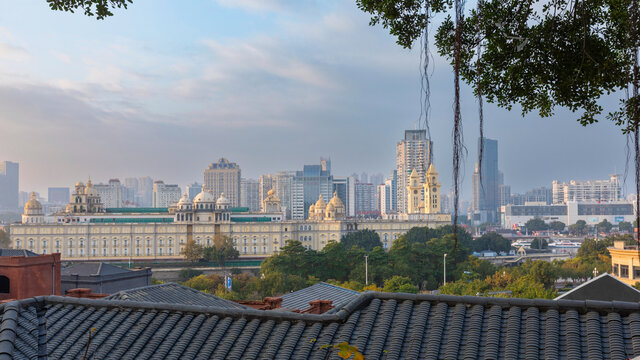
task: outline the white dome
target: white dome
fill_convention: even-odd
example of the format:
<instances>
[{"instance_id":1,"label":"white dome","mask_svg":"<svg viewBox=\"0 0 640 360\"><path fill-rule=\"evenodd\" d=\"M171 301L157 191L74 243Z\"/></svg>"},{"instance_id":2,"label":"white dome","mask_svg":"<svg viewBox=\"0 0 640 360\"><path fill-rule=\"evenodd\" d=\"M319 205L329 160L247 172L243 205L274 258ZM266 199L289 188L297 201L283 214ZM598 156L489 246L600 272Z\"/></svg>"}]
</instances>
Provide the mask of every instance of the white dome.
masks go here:
<instances>
[{"instance_id":1,"label":"white dome","mask_svg":"<svg viewBox=\"0 0 640 360\"><path fill-rule=\"evenodd\" d=\"M185 193L180 199L178 203L178 205L191 205L192 203L187 194Z\"/></svg>"},{"instance_id":2,"label":"white dome","mask_svg":"<svg viewBox=\"0 0 640 360\"><path fill-rule=\"evenodd\" d=\"M217 201L216 200L213 194L208 191L202 190L194 199L193 203L214 203Z\"/></svg>"},{"instance_id":3,"label":"white dome","mask_svg":"<svg viewBox=\"0 0 640 360\"><path fill-rule=\"evenodd\" d=\"M230 200L225 197L223 192L221 194L216 203L218 205L230 205Z\"/></svg>"}]
</instances>

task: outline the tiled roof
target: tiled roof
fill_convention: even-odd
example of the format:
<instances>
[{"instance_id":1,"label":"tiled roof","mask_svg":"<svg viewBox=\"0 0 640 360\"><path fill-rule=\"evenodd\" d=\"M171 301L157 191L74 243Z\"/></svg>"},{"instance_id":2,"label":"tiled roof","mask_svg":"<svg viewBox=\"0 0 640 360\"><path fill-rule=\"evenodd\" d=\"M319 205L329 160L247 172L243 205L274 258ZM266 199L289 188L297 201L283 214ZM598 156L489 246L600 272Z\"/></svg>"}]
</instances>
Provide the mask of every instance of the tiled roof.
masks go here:
<instances>
[{"instance_id":1,"label":"tiled roof","mask_svg":"<svg viewBox=\"0 0 640 360\"><path fill-rule=\"evenodd\" d=\"M62 275L79 275L83 276L98 275L110 275L114 274L127 273L131 272L131 270L108 264L109 263L95 262L87 262L83 263L77 263L70 266L62 269Z\"/></svg>"},{"instance_id":2,"label":"tiled roof","mask_svg":"<svg viewBox=\"0 0 640 360\"><path fill-rule=\"evenodd\" d=\"M163 283L165 284L153 285L120 291L105 298L107 300L119 300L156 303L194 305L223 308L228 309L248 309L248 307L208 294L202 292L185 286L174 283Z\"/></svg>"},{"instance_id":3,"label":"tiled roof","mask_svg":"<svg viewBox=\"0 0 640 360\"><path fill-rule=\"evenodd\" d=\"M556 300L560 299L573 300L589 300L610 301L614 300L630 302L640 302L640 291L626 284L607 273L604 273L557 297Z\"/></svg>"},{"instance_id":4,"label":"tiled roof","mask_svg":"<svg viewBox=\"0 0 640 360\"><path fill-rule=\"evenodd\" d=\"M81 299L50 296L12 302L0 306L0 358L27 359L43 355L51 359L82 358L86 350L88 359L207 359L325 359L329 350L322 345L345 342L358 347L367 359L538 359L627 359L640 354L640 303L557 300L537 300L378 293L364 293L335 313L318 315L268 311L223 309L181 305ZM88 345L90 329L95 330Z\"/></svg>"},{"instance_id":5,"label":"tiled roof","mask_svg":"<svg viewBox=\"0 0 640 360\"><path fill-rule=\"evenodd\" d=\"M340 308L352 300L360 294L359 292L341 287L322 282L320 282L309 287L290 293L282 295L282 307L286 309L296 309L303 310L309 308L309 302L315 300L332 300L332 305L337 308Z\"/></svg>"},{"instance_id":6,"label":"tiled roof","mask_svg":"<svg viewBox=\"0 0 640 360\"><path fill-rule=\"evenodd\" d=\"M5 257L17 256L21 256L30 257L39 256L39 255L31 251L23 249L0 249L0 256Z\"/></svg>"}]
</instances>

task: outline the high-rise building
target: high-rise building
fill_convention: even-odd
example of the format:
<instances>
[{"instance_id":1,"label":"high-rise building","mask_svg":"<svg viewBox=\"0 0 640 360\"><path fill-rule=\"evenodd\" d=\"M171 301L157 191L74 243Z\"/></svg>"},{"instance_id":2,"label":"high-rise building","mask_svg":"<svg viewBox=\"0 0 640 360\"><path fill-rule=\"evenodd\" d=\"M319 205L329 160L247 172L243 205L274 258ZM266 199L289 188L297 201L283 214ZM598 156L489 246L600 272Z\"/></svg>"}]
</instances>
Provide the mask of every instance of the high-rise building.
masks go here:
<instances>
[{"instance_id":1,"label":"high-rise building","mask_svg":"<svg viewBox=\"0 0 640 360\"><path fill-rule=\"evenodd\" d=\"M472 179L472 216L471 220L476 224L485 223L496 223L498 219L497 215L500 204L500 192L499 190L500 178L498 166L498 141L486 138L478 138L478 153L479 153L481 141L483 144L482 163L480 169L477 163Z\"/></svg>"},{"instance_id":2,"label":"high-rise building","mask_svg":"<svg viewBox=\"0 0 640 360\"><path fill-rule=\"evenodd\" d=\"M292 196L293 184L296 173L292 171L281 171L271 175L272 188L280 201L281 205L280 204L281 208L285 215L286 219L292 219Z\"/></svg>"},{"instance_id":3,"label":"high-rise building","mask_svg":"<svg viewBox=\"0 0 640 360\"><path fill-rule=\"evenodd\" d=\"M325 199L331 199L333 188L333 178L331 174L331 163L330 159L321 159L320 165L304 165L303 171L297 171L292 184L292 219L307 219L309 207L317 201L320 195Z\"/></svg>"},{"instance_id":4,"label":"high-rise building","mask_svg":"<svg viewBox=\"0 0 640 360\"><path fill-rule=\"evenodd\" d=\"M384 184L385 179L383 174L382 173L378 173L376 174L372 174L370 177L370 183L371 183L377 186L377 185Z\"/></svg>"},{"instance_id":5,"label":"high-rise building","mask_svg":"<svg viewBox=\"0 0 640 360\"><path fill-rule=\"evenodd\" d=\"M154 184L154 180L151 177L147 176L146 177L142 177L138 179L138 195L139 197L138 206L145 207L152 206L153 201L152 200L152 196Z\"/></svg>"},{"instance_id":6,"label":"high-rise building","mask_svg":"<svg viewBox=\"0 0 640 360\"><path fill-rule=\"evenodd\" d=\"M364 183L369 183L369 177L367 173L366 172L362 172L360 175L360 179L359 182Z\"/></svg>"},{"instance_id":7,"label":"high-rise building","mask_svg":"<svg viewBox=\"0 0 640 360\"><path fill-rule=\"evenodd\" d=\"M377 206L377 210L383 215L391 213L391 187L386 184L381 184L376 187L377 191L376 196Z\"/></svg>"},{"instance_id":8,"label":"high-rise building","mask_svg":"<svg viewBox=\"0 0 640 360\"><path fill-rule=\"evenodd\" d=\"M337 193L338 197L340 198L343 203L345 207L345 214L347 217L351 217L355 216L355 184L357 181L352 177L333 177L333 191Z\"/></svg>"},{"instance_id":9,"label":"high-rise building","mask_svg":"<svg viewBox=\"0 0 640 360\"><path fill-rule=\"evenodd\" d=\"M202 185L196 182L186 186L186 192L190 200L193 200L202 190Z\"/></svg>"},{"instance_id":10,"label":"high-rise building","mask_svg":"<svg viewBox=\"0 0 640 360\"><path fill-rule=\"evenodd\" d=\"M528 191L524 194L525 198L525 202L538 202L538 203L542 202L548 204L553 204L553 195L552 188L541 187L539 188L535 188Z\"/></svg>"},{"instance_id":11,"label":"high-rise building","mask_svg":"<svg viewBox=\"0 0 640 360\"><path fill-rule=\"evenodd\" d=\"M177 185L164 184L164 182L160 180L154 182L153 186L152 201L152 207L157 208L167 208L173 204L178 202L181 197L181 188Z\"/></svg>"},{"instance_id":12,"label":"high-rise building","mask_svg":"<svg viewBox=\"0 0 640 360\"><path fill-rule=\"evenodd\" d=\"M376 217L381 214L377 211L376 196L376 186L370 183L365 183L357 182L355 185L355 212L356 216L361 217Z\"/></svg>"},{"instance_id":13,"label":"high-rise building","mask_svg":"<svg viewBox=\"0 0 640 360\"><path fill-rule=\"evenodd\" d=\"M500 206L503 206L511 203L511 189L509 185L500 184L499 187L500 201L499 199Z\"/></svg>"},{"instance_id":14,"label":"high-rise building","mask_svg":"<svg viewBox=\"0 0 640 360\"><path fill-rule=\"evenodd\" d=\"M397 170L392 170L389 177L385 181L385 185L390 188L390 207L389 212L397 212L398 208L397 199L397 192L398 188L397 185L398 181L397 176Z\"/></svg>"},{"instance_id":15,"label":"high-rise building","mask_svg":"<svg viewBox=\"0 0 640 360\"><path fill-rule=\"evenodd\" d=\"M48 187L48 202L52 204L65 204L65 205L69 202L70 198L70 189L67 187Z\"/></svg>"},{"instance_id":16,"label":"high-rise building","mask_svg":"<svg viewBox=\"0 0 640 360\"><path fill-rule=\"evenodd\" d=\"M265 211L264 206L264 201L267 197L268 196L268 192L273 189L273 179L271 174L265 174L260 176L259 181L259 189L258 187L259 193L259 197L261 205L261 211Z\"/></svg>"},{"instance_id":17,"label":"high-rise building","mask_svg":"<svg viewBox=\"0 0 640 360\"><path fill-rule=\"evenodd\" d=\"M241 193L240 189L241 181L241 171L239 166L235 163L230 162L225 158L221 158L215 163L211 163L204 171L204 182L203 189L212 193L215 197L219 197L221 193L224 193L225 197L230 200L232 208L240 206L241 200Z\"/></svg>"},{"instance_id":18,"label":"high-rise building","mask_svg":"<svg viewBox=\"0 0 640 360\"><path fill-rule=\"evenodd\" d=\"M397 197L397 208L399 213L407 213L407 187L409 184L409 176L415 168L421 182L425 182L425 175L428 167L432 162L432 142L427 139L426 134L426 130L405 130L405 134L404 139L397 143Z\"/></svg>"},{"instance_id":19,"label":"high-rise building","mask_svg":"<svg viewBox=\"0 0 640 360\"><path fill-rule=\"evenodd\" d=\"M580 181L572 180L567 183L561 182L554 180L552 184L552 197L553 203L557 204L571 202L614 202L623 200L622 188L620 182L619 175L611 175L609 180L594 180Z\"/></svg>"},{"instance_id":20,"label":"high-rise building","mask_svg":"<svg viewBox=\"0 0 640 360\"><path fill-rule=\"evenodd\" d=\"M261 201L260 197L259 186L260 182L256 179L251 179L241 178L241 195L240 197L241 201L240 206L248 208L252 212L257 212L261 211Z\"/></svg>"},{"instance_id":21,"label":"high-rise building","mask_svg":"<svg viewBox=\"0 0 640 360\"><path fill-rule=\"evenodd\" d=\"M105 208L119 208L123 207L123 188L119 180L120 179L110 179L108 184L97 184L92 186L98 193L101 199L101 202Z\"/></svg>"},{"instance_id":22,"label":"high-rise building","mask_svg":"<svg viewBox=\"0 0 640 360\"><path fill-rule=\"evenodd\" d=\"M2 161L0 164L0 209L15 211L19 209L19 164L14 162L6 161Z\"/></svg>"}]
</instances>

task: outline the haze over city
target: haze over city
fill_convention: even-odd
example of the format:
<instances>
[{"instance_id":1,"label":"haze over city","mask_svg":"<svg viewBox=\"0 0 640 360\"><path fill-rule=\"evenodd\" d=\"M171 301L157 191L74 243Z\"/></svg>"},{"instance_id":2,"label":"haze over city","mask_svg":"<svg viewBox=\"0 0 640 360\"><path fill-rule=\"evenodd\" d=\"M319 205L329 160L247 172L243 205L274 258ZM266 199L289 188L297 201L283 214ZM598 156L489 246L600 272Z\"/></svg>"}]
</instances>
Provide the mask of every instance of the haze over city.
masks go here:
<instances>
[{"instance_id":1,"label":"haze over city","mask_svg":"<svg viewBox=\"0 0 640 360\"><path fill-rule=\"evenodd\" d=\"M243 177L256 178L262 174L283 170L296 170L325 156L332 159L333 173L345 176L362 172L386 174L395 167L395 147L406 129L413 129L420 113L419 49L403 50L382 26L369 27L369 17L357 9L354 1L203 1L186 4L169 1L138 2L104 21L52 11L40 1L3 1L0 19L0 120L2 125L1 159L20 162L20 190L45 192L48 186L69 186L90 176L98 182L114 177L147 176L183 185L202 180L202 170L223 155L241 166ZM608 120L585 128L576 123L577 115L561 109L553 118L541 119L535 113L522 118L517 108L510 112L485 103L486 136L499 141L499 165L513 191L525 191L533 187L550 186L552 180L603 179L614 172L625 172L625 136ZM445 192L451 187L452 70L434 50L430 126L435 160ZM465 162L462 197L469 200L478 133L476 101L466 86L462 98L466 146L469 151Z\"/></svg>"}]
</instances>

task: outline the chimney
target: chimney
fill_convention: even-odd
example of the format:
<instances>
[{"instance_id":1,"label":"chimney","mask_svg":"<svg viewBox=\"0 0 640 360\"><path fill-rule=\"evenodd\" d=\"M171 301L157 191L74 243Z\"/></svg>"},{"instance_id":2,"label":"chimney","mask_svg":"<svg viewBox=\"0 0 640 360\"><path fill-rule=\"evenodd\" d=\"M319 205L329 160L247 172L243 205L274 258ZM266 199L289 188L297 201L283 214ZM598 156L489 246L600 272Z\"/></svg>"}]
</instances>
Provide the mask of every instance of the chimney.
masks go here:
<instances>
[{"instance_id":1,"label":"chimney","mask_svg":"<svg viewBox=\"0 0 640 360\"><path fill-rule=\"evenodd\" d=\"M314 314L322 314L328 311L333 308L332 304L332 300L314 300L310 302L309 301L310 308L306 310L305 309L305 313Z\"/></svg>"},{"instance_id":2,"label":"chimney","mask_svg":"<svg viewBox=\"0 0 640 360\"><path fill-rule=\"evenodd\" d=\"M281 308L283 299L280 297L265 297L263 300L267 306L266 310L270 310L274 309Z\"/></svg>"}]
</instances>

